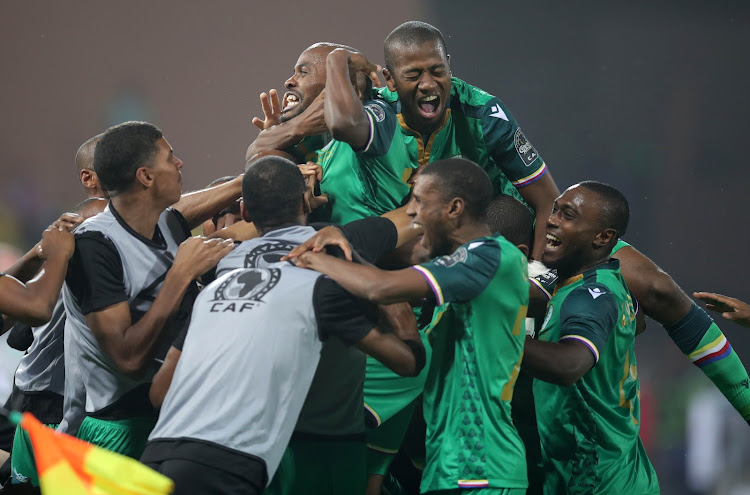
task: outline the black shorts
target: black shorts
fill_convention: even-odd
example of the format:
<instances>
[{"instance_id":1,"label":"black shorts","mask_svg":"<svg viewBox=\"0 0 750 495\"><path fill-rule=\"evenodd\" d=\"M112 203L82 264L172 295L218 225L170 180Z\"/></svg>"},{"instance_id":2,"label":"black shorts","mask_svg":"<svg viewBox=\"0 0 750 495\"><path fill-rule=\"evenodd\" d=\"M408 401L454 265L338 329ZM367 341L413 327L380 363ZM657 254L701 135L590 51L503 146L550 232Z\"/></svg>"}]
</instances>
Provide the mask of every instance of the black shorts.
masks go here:
<instances>
[{"instance_id":1,"label":"black shorts","mask_svg":"<svg viewBox=\"0 0 750 495\"><path fill-rule=\"evenodd\" d=\"M238 495L259 495L265 488L267 481L266 465L262 459L208 442L186 438L157 440L148 443L139 461L173 480L175 484L173 495L217 494Z\"/></svg>"}]
</instances>

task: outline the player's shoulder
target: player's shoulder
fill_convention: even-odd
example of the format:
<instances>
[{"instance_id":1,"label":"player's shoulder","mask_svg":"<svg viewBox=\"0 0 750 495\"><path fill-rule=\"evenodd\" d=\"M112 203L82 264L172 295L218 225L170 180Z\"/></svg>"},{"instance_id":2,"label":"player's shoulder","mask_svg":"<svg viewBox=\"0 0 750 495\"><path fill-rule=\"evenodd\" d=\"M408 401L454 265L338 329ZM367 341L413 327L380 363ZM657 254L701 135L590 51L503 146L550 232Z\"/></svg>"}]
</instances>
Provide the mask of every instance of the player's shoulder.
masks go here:
<instances>
[{"instance_id":1,"label":"player's shoulder","mask_svg":"<svg viewBox=\"0 0 750 495\"><path fill-rule=\"evenodd\" d=\"M504 120L508 120L508 114L507 109L501 100L494 95L487 92L460 79L453 77L451 81L452 82L451 95L451 107L452 111L459 111L468 117L475 118L482 118L495 115L502 116Z\"/></svg>"}]
</instances>

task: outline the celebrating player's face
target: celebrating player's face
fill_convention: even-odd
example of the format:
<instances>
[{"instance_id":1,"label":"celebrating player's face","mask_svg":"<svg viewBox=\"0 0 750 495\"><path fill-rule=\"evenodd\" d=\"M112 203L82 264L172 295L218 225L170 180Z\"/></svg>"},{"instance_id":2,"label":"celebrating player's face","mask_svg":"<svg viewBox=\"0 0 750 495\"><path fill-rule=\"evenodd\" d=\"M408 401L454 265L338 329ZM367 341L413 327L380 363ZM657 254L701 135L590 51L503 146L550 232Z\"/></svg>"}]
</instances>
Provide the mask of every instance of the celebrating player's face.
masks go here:
<instances>
[{"instance_id":1,"label":"celebrating player's face","mask_svg":"<svg viewBox=\"0 0 750 495\"><path fill-rule=\"evenodd\" d=\"M304 51L296 62L293 75L285 82L286 92L283 96L281 122L285 122L298 115L304 111L320 93L324 89L326 81L326 57L331 50L329 46L315 46Z\"/></svg>"},{"instance_id":2,"label":"celebrating player's face","mask_svg":"<svg viewBox=\"0 0 750 495\"><path fill-rule=\"evenodd\" d=\"M180 200L182 185L182 177L181 170L183 163L174 153L169 143L162 137L157 142L157 150L154 155L150 168L155 177L155 188L159 198L163 198L167 204L173 204Z\"/></svg>"},{"instance_id":3,"label":"celebrating player's face","mask_svg":"<svg viewBox=\"0 0 750 495\"><path fill-rule=\"evenodd\" d=\"M542 260L549 268L556 268L567 273L575 273L575 269L592 256L594 240L600 231L598 219L597 207L599 203L595 193L580 186L572 186L555 200L552 212L547 221L547 240Z\"/></svg>"},{"instance_id":4,"label":"celebrating player's face","mask_svg":"<svg viewBox=\"0 0 750 495\"><path fill-rule=\"evenodd\" d=\"M412 197L407 209L407 213L412 219L412 223L416 228L422 227L424 231L421 242L422 247L429 253L430 259L439 256L451 254L451 245L446 231L449 227L446 217L447 206L443 199L439 189L439 182L433 177L428 175L424 176L419 175L416 179L412 192Z\"/></svg>"},{"instance_id":5,"label":"celebrating player's face","mask_svg":"<svg viewBox=\"0 0 750 495\"><path fill-rule=\"evenodd\" d=\"M451 77L448 58L437 42L426 42L421 44L400 46L395 49L396 58L392 72L387 79L389 89L397 92L402 105L402 111L407 124L413 129L423 134L429 134L436 131L443 123L451 88Z\"/></svg>"}]
</instances>

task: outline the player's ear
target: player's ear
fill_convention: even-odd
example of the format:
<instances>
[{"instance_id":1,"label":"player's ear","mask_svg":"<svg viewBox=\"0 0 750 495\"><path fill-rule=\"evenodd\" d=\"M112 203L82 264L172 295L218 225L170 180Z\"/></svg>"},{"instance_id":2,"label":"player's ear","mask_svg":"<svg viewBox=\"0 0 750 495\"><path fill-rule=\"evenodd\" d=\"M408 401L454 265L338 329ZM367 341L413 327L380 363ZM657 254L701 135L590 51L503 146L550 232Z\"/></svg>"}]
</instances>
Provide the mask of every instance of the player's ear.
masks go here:
<instances>
[{"instance_id":1,"label":"player's ear","mask_svg":"<svg viewBox=\"0 0 750 495\"><path fill-rule=\"evenodd\" d=\"M244 201L245 200L241 200L240 205L240 213L243 220L249 223L252 223L252 220L249 214L245 208Z\"/></svg>"},{"instance_id":2,"label":"player's ear","mask_svg":"<svg viewBox=\"0 0 750 495\"><path fill-rule=\"evenodd\" d=\"M390 72L387 68L383 68L383 75L385 79L388 89L393 92L396 92L396 88L394 79Z\"/></svg>"},{"instance_id":3,"label":"player's ear","mask_svg":"<svg viewBox=\"0 0 750 495\"><path fill-rule=\"evenodd\" d=\"M597 249L606 247L613 243L614 240L616 240L617 233L615 229L608 228L598 233L594 240L594 245Z\"/></svg>"},{"instance_id":4,"label":"player's ear","mask_svg":"<svg viewBox=\"0 0 750 495\"><path fill-rule=\"evenodd\" d=\"M144 188L149 188L153 185L154 177L150 168L145 166L141 166L136 171L136 182L140 183Z\"/></svg>"},{"instance_id":5,"label":"player's ear","mask_svg":"<svg viewBox=\"0 0 750 495\"><path fill-rule=\"evenodd\" d=\"M448 216L452 218L456 218L461 216L464 212L465 208L465 204L463 198L455 197L449 202L448 209Z\"/></svg>"},{"instance_id":6,"label":"player's ear","mask_svg":"<svg viewBox=\"0 0 750 495\"><path fill-rule=\"evenodd\" d=\"M524 255L527 259L529 256L530 250L528 246L525 244L520 244L515 246L524 254Z\"/></svg>"}]
</instances>

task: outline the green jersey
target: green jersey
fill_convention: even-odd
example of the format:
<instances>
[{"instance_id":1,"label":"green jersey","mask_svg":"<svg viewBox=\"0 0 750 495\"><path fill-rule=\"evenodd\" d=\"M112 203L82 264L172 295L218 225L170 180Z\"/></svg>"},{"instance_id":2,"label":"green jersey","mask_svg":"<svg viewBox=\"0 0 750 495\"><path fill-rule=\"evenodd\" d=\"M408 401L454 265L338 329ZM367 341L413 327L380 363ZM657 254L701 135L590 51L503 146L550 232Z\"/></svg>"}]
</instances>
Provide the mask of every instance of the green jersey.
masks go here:
<instances>
[{"instance_id":1,"label":"green jersey","mask_svg":"<svg viewBox=\"0 0 750 495\"><path fill-rule=\"evenodd\" d=\"M318 163L324 168L320 189L329 194L332 223L343 223L371 215L381 215L402 205L409 194L413 173L419 168L437 160L455 157L464 157L480 165L490 176L496 193L509 194L521 199L516 189L534 182L546 172L546 166L534 147L529 143L512 115L498 98L453 77L450 101L442 126L430 136L423 136L408 127L403 117L397 94L381 88L376 99L364 102L364 109L370 124L370 136L363 150L354 150L348 144L334 140L318 152Z\"/></svg>"},{"instance_id":2,"label":"green jersey","mask_svg":"<svg viewBox=\"0 0 750 495\"><path fill-rule=\"evenodd\" d=\"M555 342L572 338L586 345L594 356L596 365L572 386L564 387L536 380L533 386L539 432L542 448L545 494L598 494L629 493L647 495L659 493L657 478L639 437L640 420L639 385L634 348L636 317L632 299L620 273L618 260L611 259L606 263L566 280L558 282L539 336L539 340Z\"/></svg>"},{"instance_id":3,"label":"green jersey","mask_svg":"<svg viewBox=\"0 0 750 495\"><path fill-rule=\"evenodd\" d=\"M478 239L462 245L453 254L413 267L423 275L432 288L437 304L448 303L448 308L429 334L433 355L424 390L424 415L427 426L426 439L426 467L423 473L421 492L462 488L525 488L527 484L524 447L511 420L510 404L516 379L519 373L525 335L524 326L528 302L527 260L519 250L501 236Z\"/></svg>"}]
</instances>

